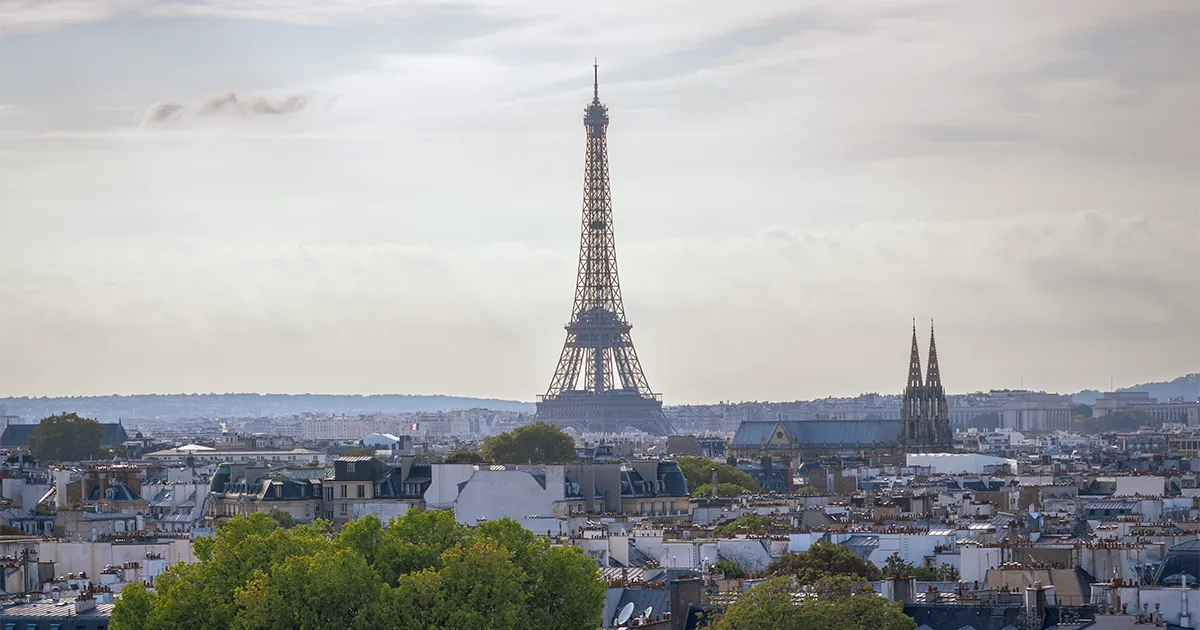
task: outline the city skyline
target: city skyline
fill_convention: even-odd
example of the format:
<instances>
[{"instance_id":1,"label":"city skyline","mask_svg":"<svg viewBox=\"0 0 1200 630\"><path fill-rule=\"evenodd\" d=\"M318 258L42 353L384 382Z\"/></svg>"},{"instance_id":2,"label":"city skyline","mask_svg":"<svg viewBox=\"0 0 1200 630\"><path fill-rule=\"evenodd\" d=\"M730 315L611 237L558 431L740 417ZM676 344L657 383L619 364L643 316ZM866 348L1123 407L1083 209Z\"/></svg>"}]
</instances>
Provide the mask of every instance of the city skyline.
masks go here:
<instances>
[{"instance_id":1,"label":"city skyline","mask_svg":"<svg viewBox=\"0 0 1200 630\"><path fill-rule=\"evenodd\" d=\"M676 16L668 9L617 1L583 17L552 3L483 1L386 7L371 3L165 1L7 3L0 11L0 262L0 392L0 396L216 391L443 394L530 400L543 389L571 305L582 176L579 115L590 94L595 55L611 114L612 191L626 301L648 377L668 404L795 399L902 390L911 319L936 319L946 390L955 393L1022 386L1064 392L1165 380L1200 369L1200 279L1197 128L1189 123L1200 104L1200 71L1194 67L1200 8L1185 2L1063 4L1050 14L1031 1L992 7L930 2L846 5L772 3Z\"/></svg>"}]
</instances>

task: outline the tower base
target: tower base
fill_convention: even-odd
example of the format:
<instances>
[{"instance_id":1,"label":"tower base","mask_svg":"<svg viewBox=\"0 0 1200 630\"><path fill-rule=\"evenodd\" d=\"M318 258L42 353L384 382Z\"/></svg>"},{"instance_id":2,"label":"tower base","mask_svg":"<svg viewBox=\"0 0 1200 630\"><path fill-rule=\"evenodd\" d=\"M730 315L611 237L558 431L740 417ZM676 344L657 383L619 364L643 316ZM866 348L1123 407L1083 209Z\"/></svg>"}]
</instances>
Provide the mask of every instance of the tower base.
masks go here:
<instances>
[{"instance_id":1,"label":"tower base","mask_svg":"<svg viewBox=\"0 0 1200 630\"><path fill-rule=\"evenodd\" d=\"M658 436L670 435L674 432L662 409L662 401L655 397L647 397L634 392L615 390L598 393L575 390L570 390L553 396L541 397L537 403L535 421L550 423L563 429L570 428L581 433L620 433L630 428Z\"/></svg>"}]
</instances>

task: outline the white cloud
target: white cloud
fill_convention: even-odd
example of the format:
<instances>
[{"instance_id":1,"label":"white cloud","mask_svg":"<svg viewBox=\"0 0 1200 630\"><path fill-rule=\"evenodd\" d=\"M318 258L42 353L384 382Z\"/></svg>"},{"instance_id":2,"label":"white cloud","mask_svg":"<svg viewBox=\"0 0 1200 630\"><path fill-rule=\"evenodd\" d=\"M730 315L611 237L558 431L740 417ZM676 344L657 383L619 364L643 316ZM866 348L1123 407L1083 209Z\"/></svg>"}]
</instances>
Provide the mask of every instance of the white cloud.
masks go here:
<instances>
[{"instance_id":1,"label":"white cloud","mask_svg":"<svg viewBox=\"0 0 1200 630\"><path fill-rule=\"evenodd\" d=\"M672 403L719 398L792 398L900 387L909 317L938 318L948 383L954 391L1025 383L1066 390L1106 383L1110 373L1133 382L1197 370L1196 169L1200 164L1196 44L1197 11L1187 2L988 3L906 2L607 3L495 2L432 3L198 0L155 4L2 4L10 23L45 26L100 18L127 9L174 16L205 15L338 28L349 23L419 23L432 12L453 11L494 24L488 34L402 50L380 50L375 63L352 72L281 87L237 86L241 96L210 118L196 97L157 105L150 115L170 123L134 128L7 132L0 167L5 233L0 234L0 354L32 358L0 376L15 393L225 389L443 392L529 398L545 386L569 306L582 155L579 113L588 95L590 58L600 56L603 98L613 107L610 139L620 255L630 317L651 381ZM104 358L110 369L61 371L64 353ZM295 115L251 115L300 94L309 100Z\"/></svg>"},{"instance_id":2,"label":"white cloud","mask_svg":"<svg viewBox=\"0 0 1200 630\"><path fill-rule=\"evenodd\" d=\"M1200 225L1081 213L953 223L890 222L820 233L780 229L753 235L655 241L621 240L620 249L627 307L651 382L674 402L737 398L788 399L901 387L908 316L939 319L947 381L955 391L1009 384L996 366L1010 366L1006 376L1053 388L1077 389L1113 373L1130 379L1194 369L1200 285L1193 272L1200 261L1189 247L1200 234ZM104 252L82 266L45 259L4 260L5 330L22 332L1 337L5 353L28 358L0 373L13 391L45 392L55 387L41 376L68 347L81 356L105 356L109 369L78 376L79 391L269 390L274 391L436 391L528 398L545 386L567 317L574 269L573 251L539 250L517 244L446 248L387 244L291 246Z\"/></svg>"}]
</instances>

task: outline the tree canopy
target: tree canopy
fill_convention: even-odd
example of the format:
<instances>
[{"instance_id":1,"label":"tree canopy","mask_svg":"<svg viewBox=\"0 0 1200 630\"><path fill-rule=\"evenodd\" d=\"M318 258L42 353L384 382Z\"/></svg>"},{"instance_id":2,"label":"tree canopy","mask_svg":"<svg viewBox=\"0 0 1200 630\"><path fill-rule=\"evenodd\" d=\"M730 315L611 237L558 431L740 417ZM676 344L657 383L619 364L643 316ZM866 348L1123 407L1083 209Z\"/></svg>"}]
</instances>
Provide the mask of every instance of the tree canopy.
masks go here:
<instances>
[{"instance_id":1,"label":"tree canopy","mask_svg":"<svg viewBox=\"0 0 1200 630\"><path fill-rule=\"evenodd\" d=\"M486 523L475 529L459 528L451 511L413 511L390 521L386 528L374 514L349 522L336 534L325 521L283 529L267 514L235 517L220 527L214 537L196 539L197 564L176 564L159 577L153 592L133 584L125 589L113 613L111 630L236 628L242 630L297 628L313 629L403 627L429 630L491 628L519 630L592 630L599 624L606 588L595 563L575 546L551 547L548 542L507 519Z\"/></svg>"},{"instance_id":2,"label":"tree canopy","mask_svg":"<svg viewBox=\"0 0 1200 630\"><path fill-rule=\"evenodd\" d=\"M850 577L842 576L823 579L806 590L808 594L801 605L793 603L792 593L796 586L790 578L776 577L754 587L744 593L716 619L715 630L911 630L916 624L912 618L904 615L901 604L890 602L874 593L869 584Z\"/></svg>"},{"instance_id":3,"label":"tree canopy","mask_svg":"<svg viewBox=\"0 0 1200 630\"><path fill-rule=\"evenodd\" d=\"M752 513L748 513L734 520L716 527L713 532L720 537L732 537L739 534L758 535L763 535L776 527L776 522L769 516Z\"/></svg>"},{"instance_id":4,"label":"tree canopy","mask_svg":"<svg viewBox=\"0 0 1200 630\"><path fill-rule=\"evenodd\" d=\"M813 584L824 578L835 576L850 576L865 580L877 580L881 578L880 570L868 561L858 557L847 547L824 541L818 541L805 551L787 554L769 565L766 570L766 574L778 576L792 576L802 585Z\"/></svg>"},{"instance_id":5,"label":"tree canopy","mask_svg":"<svg viewBox=\"0 0 1200 630\"><path fill-rule=\"evenodd\" d=\"M485 438L481 446L482 457L487 461L498 464L535 464L571 462L575 457L574 439L555 425L539 422L517 428L512 431Z\"/></svg>"},{"instance_id":6,"label":"tree canopy","mask_svg":"<svg viewBox=\"0 0 1200 630\"><path fill-rule=\"evenodd\" d=\"M453 464L479 464L484 463L484 458L477 451L465 450L460 449L447 454L444 459L444 463Z\"/></svg>"},{"instance_id":7,"label":"tree canopy","mask_svg":"<svg viewBox=\"0 0 1200 630\"><path fill-rule=\"evenodd\" d=\"M738 494L761 491L760 485L748 474L738 470L735 466L708 458L692 456L679 456L676 461L688 482L688 487L692 489L692 496L700 496L711 493L712 469L716 467L718 476L718 491L721 496L736 496L723 492L722 486L732 485L743 489Z\"/></svg>"},{"instance_id":8,"label":"tree canopy","mask_svg":"<svg viewBox=\"0 0 1200 630\"><path fill-rule=\"evenodd\" d=\"M881 570L885 576L910 576L922 581L958 581L960 572L954 567L944 563L937 567L915 566L905 560L896 552L887 557L885 564Z\"/></svg>"},{"instance_id":9,"label":"tree canopy","mask_svg":"<svg viewBox=\"0 0 1200 630\"><path fill-rule=\"evenodd\" d=\"M99 458L101 452L100 443L103 433L103 428L96 420L82 417L73 412L55 415L42 419L29 439L29 451L38 461L53 462L76 461Z\"/></svg>"},{"instance_id":10,"label":"tree canopy","mask_svg":"<svg viewBox=\"0 0 1200 630\"><path fill-rule=\"evenodd\" d=\"M718 483L718 497L735 497L752 492L738 485L729 483ZM711 483L706 483L691 489L691 496L698 497L711 496Z\"/></svg>"}]
</instances>

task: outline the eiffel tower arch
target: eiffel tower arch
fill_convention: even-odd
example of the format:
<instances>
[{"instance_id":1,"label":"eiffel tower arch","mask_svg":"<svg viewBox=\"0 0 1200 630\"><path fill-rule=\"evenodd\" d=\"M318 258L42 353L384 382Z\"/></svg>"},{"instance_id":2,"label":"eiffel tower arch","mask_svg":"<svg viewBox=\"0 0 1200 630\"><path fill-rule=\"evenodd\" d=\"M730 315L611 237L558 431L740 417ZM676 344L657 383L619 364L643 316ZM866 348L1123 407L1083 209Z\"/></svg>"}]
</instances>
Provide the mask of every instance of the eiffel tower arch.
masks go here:
<instances>
[{"instance_id":1,"label":"eiffel tower arch","mask_svg":"<svg viewBox=\"0 0 1200 630\"><path fill-rule=\"evenodd\" d=\"M631 338L631 326L626 319L618 276L606 140L608 109L598 98L598 68L594 67L594 98L585 110L584 121L587 137L579 261L572 316L566 327L566 338L554 375L546 392L538 398L536 420L581 432L617 433L629 428L656 435L670 435L673 431L663 411L661 396L650 389Z\"/></svg>"}]
</instances>

